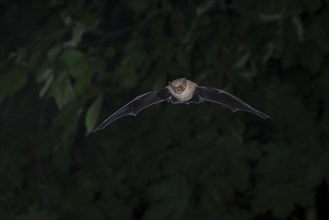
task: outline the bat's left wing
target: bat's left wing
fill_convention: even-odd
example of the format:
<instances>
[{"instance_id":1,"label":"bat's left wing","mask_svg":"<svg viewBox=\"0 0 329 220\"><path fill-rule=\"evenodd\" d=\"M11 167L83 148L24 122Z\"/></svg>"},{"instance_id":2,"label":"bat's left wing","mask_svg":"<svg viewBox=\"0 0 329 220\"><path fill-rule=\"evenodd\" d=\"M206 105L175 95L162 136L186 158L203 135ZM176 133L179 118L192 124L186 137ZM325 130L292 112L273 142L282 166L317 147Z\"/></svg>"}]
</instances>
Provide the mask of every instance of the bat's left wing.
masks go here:
<instances>
[{"instance_id":1,"label":"bat's left wing","mask_svg":"<svg viewBox=\"0 0 329 220\"><path fill-rule=\"evenodd\" d=\"M136 116L139 112L145 108L157 103L164 101L166 101L170 99L171 95L168 89L164 87L164 89L149 92L138 96L128 103L122 107L110 116L95 129L94 132L98 130L102 129L109 125L109 124L122 117L132 115L132 116Z\"/></svg>"},{"instance_id":2,"label":"bat's left wing","mask_svg":"<svg viewBox=\"0 0 329 220\"><path fill-rule=\"evenodd\" d=\"M198 86L195 91L194 95L194 99L198 99L201 101L208 101L224 105L231 109L233 112L240 111L244 111L252 113L264 119L270 118L269 116L257 110L246 103L240 99L225 91L219 89L206 87Z\"/></svg>"}]
</instances>

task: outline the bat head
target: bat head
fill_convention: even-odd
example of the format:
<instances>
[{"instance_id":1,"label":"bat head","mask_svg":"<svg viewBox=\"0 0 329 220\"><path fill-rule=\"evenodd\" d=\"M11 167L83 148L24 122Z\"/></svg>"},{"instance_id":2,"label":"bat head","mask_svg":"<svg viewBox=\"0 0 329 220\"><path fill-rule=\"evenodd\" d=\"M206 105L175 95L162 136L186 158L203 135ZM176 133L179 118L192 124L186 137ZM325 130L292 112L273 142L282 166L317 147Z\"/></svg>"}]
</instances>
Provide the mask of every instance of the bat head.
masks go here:
<instances>
[{"instance_id":1,"label":"bat head","mask_svg":"<svg viewBox=\"0 0 329 220\"><path fill-rule=\"evenodd\" d=\"M187 86L187 82L186 78L181 78L177 79L171 82L169 82L169 85L173 92L177 94L180 94L184 92Z\"/></svg>"}]
</instances>

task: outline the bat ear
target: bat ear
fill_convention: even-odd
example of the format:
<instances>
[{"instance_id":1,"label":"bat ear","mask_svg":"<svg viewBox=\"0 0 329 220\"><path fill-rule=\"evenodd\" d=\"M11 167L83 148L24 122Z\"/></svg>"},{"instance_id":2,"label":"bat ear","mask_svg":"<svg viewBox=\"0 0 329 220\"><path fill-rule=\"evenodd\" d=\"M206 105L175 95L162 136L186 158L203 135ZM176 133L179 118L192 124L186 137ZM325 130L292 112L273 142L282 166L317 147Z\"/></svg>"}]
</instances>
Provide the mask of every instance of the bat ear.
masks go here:
<instances>
[{"instance_id":1,"label":"bat ear","mask_svg":"<svg viewBox=\"0 0 329 220\"><path fill-rule=\"evenodd\" d=\"M182 81L182 85L183 83L185 86L186 82L186 78L184 77Z\"/></svg>"}]
</instances>

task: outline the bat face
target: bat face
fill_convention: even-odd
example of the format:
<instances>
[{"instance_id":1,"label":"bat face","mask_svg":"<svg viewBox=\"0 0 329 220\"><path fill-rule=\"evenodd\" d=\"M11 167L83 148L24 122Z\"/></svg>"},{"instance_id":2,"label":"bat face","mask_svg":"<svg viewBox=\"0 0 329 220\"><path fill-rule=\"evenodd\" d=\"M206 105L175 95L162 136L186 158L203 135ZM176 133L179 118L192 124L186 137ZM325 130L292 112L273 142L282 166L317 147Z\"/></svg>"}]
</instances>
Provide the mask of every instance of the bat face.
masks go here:
<instances>
[{"instance_id":1,"label":"bat face","mask_svg":"<svg viewBox=\"0 0 329 220\"><path fill-rule=\"evenodd\" d=\"M173 81L174 82L169 82L169 85L165 88L169 89L170 92L175 99L174 101L172 98L171 102L175 104L178 103L185 103L190 100L191 100L194 94L194 92L197 86L195 83L185 78L180 78Z\"/></svg>"},{"instance_id":2,"label":"bat face","mask_svg":"<svg viewBox=\"0 0 329 220\"><path fill-rule=\"evenodd\" d=\"M198 86L197 84L185 78L180 78L168 83L169 85L162 89L146 93L137 97L122 107L110 116L95 129L95 131L102 129L109 125L109 124L122 117L130 115L136 116L139 112L145 108L157 103L165 101L170 102L174 104L186 104L193 103L198 104L207 101L223 105L229 108L234 112L239 111L244 111L252 113L264 119L271 118L263 113L255 109L240 99L227 92L226 91L214 88Z\"/></svg>"},{"instance_id":3,"label":"bat face","mask_svg":"<svg viewBox=\"0 0 329 220\"><path fill-rule=\"evenodd\" d=\"M187 81L186 78L180 78L175 80L171 82L170 81L168 87L172 92L173 93L178 95L182 93L186 90L187 85Z\"/></svg>"}]
</instances>

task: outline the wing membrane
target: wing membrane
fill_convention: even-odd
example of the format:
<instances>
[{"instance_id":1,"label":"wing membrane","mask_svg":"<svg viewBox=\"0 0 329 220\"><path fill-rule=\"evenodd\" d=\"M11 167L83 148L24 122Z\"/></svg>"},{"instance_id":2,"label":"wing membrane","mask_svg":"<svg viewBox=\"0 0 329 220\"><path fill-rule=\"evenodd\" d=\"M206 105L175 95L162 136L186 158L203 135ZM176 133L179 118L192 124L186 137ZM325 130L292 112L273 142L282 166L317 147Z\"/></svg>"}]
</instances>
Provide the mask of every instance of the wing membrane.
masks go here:
<instances>
[{"instance_id":1,"label":"wing membrane","mask_svg":"<svg viewBox=\"0 0 329 220\"><path fill-rule=\"evenodd\" d=\"M240 99L227 92L226 91L214 88L204 87L199 86L196 90L196 95L197 95L203 100L221 104L229 108L234 112L239 111L244 111L252 113L264 119L270 118L269 116L257 110L246 103Z\"/></svg>"},{"instance_id":2,"label":"wing membrane","mask_svg":"<svg viewBox=\"0 0 329 220\"><path fill-rule=\"evenodd\" d=\"M104 128L116 120L122 117L131 115L135 116L141 111L145 108L160 102L165 101L169 99L171 95L166 87L163 89L149 92L138 96L128 103L122 107L110 116L98 126L95 128L94 133L96 131Z\"/></svg>"}]
</instances>

